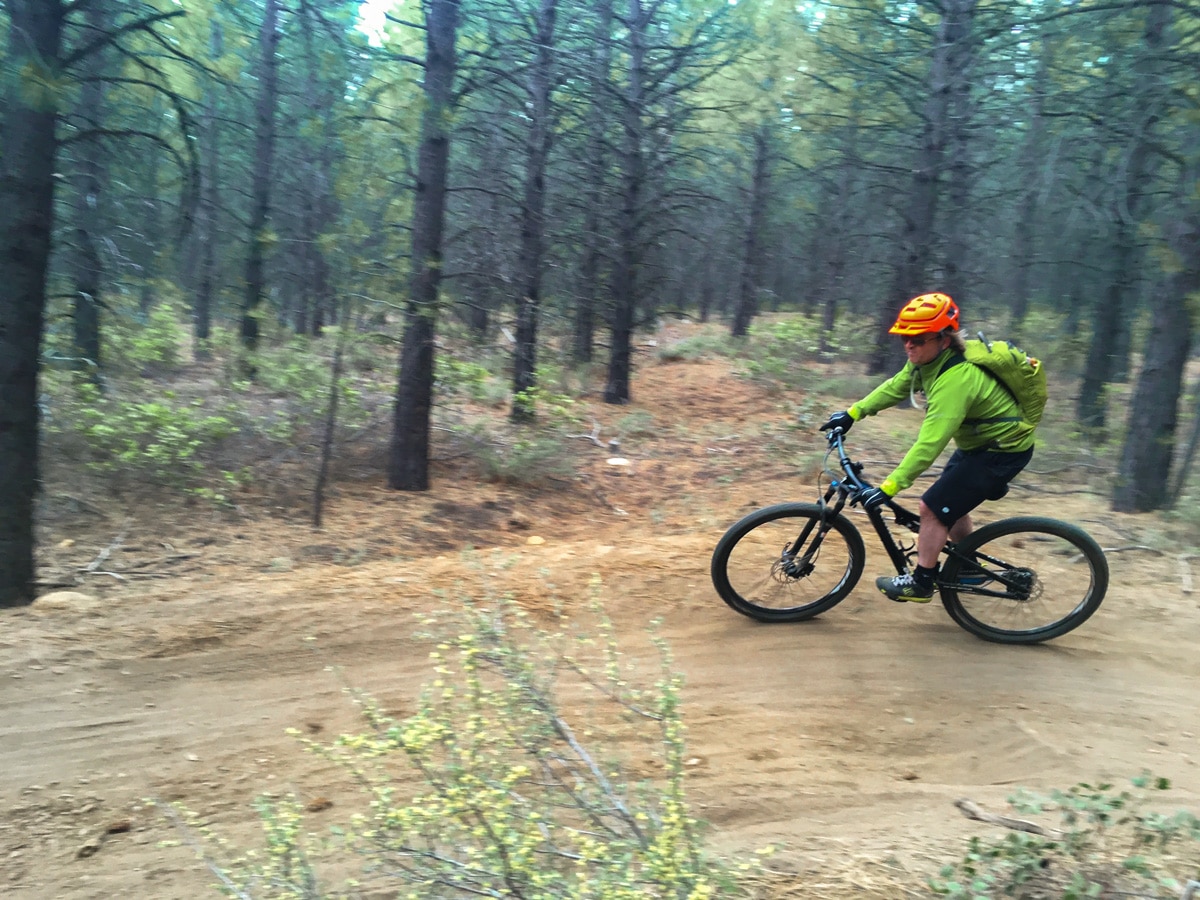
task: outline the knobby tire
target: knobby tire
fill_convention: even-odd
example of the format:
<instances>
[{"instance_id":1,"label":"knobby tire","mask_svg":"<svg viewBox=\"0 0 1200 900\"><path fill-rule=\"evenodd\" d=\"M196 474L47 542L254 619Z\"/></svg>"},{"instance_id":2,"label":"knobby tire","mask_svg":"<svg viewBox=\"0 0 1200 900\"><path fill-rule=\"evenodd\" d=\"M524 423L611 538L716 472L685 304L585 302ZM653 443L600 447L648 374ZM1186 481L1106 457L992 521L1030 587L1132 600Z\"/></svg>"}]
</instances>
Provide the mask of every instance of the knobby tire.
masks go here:
<instances>
[{"instance_id":1,"label":"knobby tire","mask_svg":"<svg viewBox=\"0 0 1200 900\"><path fill-rule=\"evenodd\" d=\"M720 597L735 611L762 622L777 623L809 619L835 606L851 592L862 575L865 557L864 541L855 526L839 513L835 515L815 504L787 503L761 509L746 516L728 529L715 548L711 564L712 581ZM813 525L804 546L799 548L799 559L811 564L811 571L801 576L789 573L783 550L797 539L809 524ZM814 556L804 558L819 534L821 541Z\"/></svg>"},{"instance_id":2,"label":"knobby tire","mask_svg":"<svg viewBox=\"0 0 1200 900\"><path fill-rule=\"evenodd\" d=\"M1080 626L1097 611L1105 595L1109 579L1108 565L1102 549L1085 531L1068 523L1044 517L1016 517L984 525L955 546L957 551L973 563L951 554L941 569L940 590L943 605L955 622L967 631L987 641L1010 644L1033 644L1056 638ZM977 588L960 583L974 576L978 581L982 572L985 576Z\"/></svg>"}]
</instances>

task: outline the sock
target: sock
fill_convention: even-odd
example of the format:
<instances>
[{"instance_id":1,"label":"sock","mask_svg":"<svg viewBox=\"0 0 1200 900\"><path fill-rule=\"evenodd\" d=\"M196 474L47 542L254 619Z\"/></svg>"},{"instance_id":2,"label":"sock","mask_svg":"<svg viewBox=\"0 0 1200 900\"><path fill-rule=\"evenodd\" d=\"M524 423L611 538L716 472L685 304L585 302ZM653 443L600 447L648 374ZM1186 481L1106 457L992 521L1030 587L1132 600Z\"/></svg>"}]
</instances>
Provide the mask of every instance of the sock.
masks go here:
<instances>
[{"instance_id":1,"label":"sock","mask_svg":"<svg viewBox=\"0 0 1200 900\"><path fill-rule=\"evenodd\" d=\"M913 576L915 584L923 589L929 589L933 587L935 582L939 567L927 568L917 564L913 572Z\"/></svg>"}]
</instances>

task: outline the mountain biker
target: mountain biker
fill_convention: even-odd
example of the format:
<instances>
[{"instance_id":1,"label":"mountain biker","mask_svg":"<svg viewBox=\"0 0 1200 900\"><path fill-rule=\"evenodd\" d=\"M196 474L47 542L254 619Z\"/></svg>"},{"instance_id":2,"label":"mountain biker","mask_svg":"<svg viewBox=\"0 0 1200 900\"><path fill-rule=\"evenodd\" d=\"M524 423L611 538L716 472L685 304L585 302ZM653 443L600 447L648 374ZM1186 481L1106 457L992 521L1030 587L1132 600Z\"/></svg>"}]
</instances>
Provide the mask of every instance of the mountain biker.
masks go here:
<instances>
[{"instance_id":1,"label":"mountain biker","mask_svg":"<svg viewBox=\"0 0 1200 900\"><path fill-rule=\"evenodd\" d=\"M877 486L863 491L857 499L866 511L877 508L909 486L932 465L952 437L957 447L934 484L921 496L916 568L912 573L879 577L875 586L892 600L929 603L935 590L939 555L947 540L960 541L974 529L969 513L986 500L998 500L1008 492L1008 484L1031 460L1035 426L1025 421L1014 396L995 378L977 365L967 364L963 356L965 346L959 332L959 308L945 293L926 293L913 298L903 307L889 333L901 336L908 359L902 370L845 411L832 414L820 430L840 427L844 433L857 421L910 399L915 407L925 406L925 416L916 441L895 470Z\"/></svg>"}]
</instances>

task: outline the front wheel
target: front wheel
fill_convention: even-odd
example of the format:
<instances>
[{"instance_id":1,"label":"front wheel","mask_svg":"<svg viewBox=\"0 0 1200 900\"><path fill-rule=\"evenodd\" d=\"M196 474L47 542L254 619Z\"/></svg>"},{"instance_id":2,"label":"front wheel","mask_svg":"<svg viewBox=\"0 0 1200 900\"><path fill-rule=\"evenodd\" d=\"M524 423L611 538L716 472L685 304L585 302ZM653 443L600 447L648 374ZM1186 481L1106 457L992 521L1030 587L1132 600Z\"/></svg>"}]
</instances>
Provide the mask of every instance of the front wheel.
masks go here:
<instances>
[{"instance_id":1,"label":"front wheel","mask_svg":"<svg viewBox=\"0 0 1200 900\"><path fill-rule=\"evenodd\" d=\"M733 525L718 542L711 561L711 577L718 594L733 609L756 620L773 623L805 620L829 609L846 597L860 578L864 567L865 549L861 535L850 521L815 504L788 503L757 510Z\"/></svg>"},{"instance_id":2,"label":"front wheel","mask_svg":"<svg viewBox=\"0 0 1200 900\"><path fill-rule=\"evenodd\" d=\"M1060 636L1082 625L1100 606L1108 586L1108 565L1102 549L1085 531L1067 523L1043 517L1015 517L983 526L955 545L940 574L940 591L944 607L957 624L984 640L1012 644L1034 644Z\"/></svg>"}]
</instances>

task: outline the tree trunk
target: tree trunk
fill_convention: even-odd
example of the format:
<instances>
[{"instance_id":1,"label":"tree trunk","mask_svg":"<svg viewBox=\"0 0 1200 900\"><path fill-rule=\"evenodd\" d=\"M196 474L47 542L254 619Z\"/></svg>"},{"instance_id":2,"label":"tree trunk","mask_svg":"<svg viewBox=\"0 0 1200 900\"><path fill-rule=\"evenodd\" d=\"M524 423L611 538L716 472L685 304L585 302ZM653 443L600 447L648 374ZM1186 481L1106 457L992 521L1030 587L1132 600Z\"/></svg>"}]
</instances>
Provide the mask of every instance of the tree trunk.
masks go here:
<instances>
[{"instance_id":1,"label":"tree trunk","mask_svg":"<svg viewBox=\"0 0 1200 900\"><path fill-rule=\"evenodd\" d=\"M744 239L744 248L738 298L733 319L731 331L733 337L746 337L752 321L757 312L757 300L761 237L769 186L769 143L767 129L764 124L754 136L755 151L751 184L749 217Z\"/></svg>"},{"instance_id":2,"label":"tree trunk","mask_svg":"<svg viewBox=\"0 0 1200 900\"><path fill-rule=\"evenodd\" d=\"M974 214L970 201L974 172L971 156L971 123L972 117L971 82L975 53L975 43L971 38L969 17L974 14L972 9L964 14L969 19L962 24L962 36L953 41L948 51L948 74L950 84L947 101L946 140L946 191L949 211L948 226L942 229L945 249L941 262L942 277L935 287L947 293L961 305L972 306L968 287L968 243L969 224Z\"/></svg>"},{"instance_id":3,"label":"tree trunk","mask_svg":"<svg viewBox=\"0 0 1200 900\"><path fill-rule=\"evenodd\" d=\"M84 137L76 143L74 223L69 265L74 283L73 308L74 351L92 381L98 384L101 364L100 321L102 278L102 262L98 248L101 223L101 195L104 181L102 156L105 147L98 136ZM97 131L104 126L105 87L101 78L104 54L99 50L86 60L78 105L73 116L80 132ZM106 20L103 4L97 1L85 9L87 26L95 33L104 33Z\"/></svg>"},{"instance_id":4,"label":"tree trunk","mask_svg":"<svg viewBox=\"0 0 1200 900\"><path fill-rule=\"evenodd\" d=\"M265 249L270 209L271 184L276 128L275 118L278 101L278 69L277 50L279 39L279 9L277 0L266 0L263 20L260 31L259 92L256 100L254 149L248 241L249 246L245 269L245 291L242 310L241 339L243 347L252 355L257 349L259 340L259 309L265 289L264 280ZM248 371L253 372L253 363L249 362Z\"/></svg>"},{"instance_id":5,"label":"tree trunk","mask_svg":"<svg viewBox=\"0 0 1200 900\"><path fill-rule=\"evenodd\" d=\"M1092 331L1077 403L1077 420L1091 440L1102 443L1106 435L1107 419L1107 403L1105 388L1111 382L1115 366L1115 350L1111 339L1122 326L1121 304L1129 300L1132 277L1133 258L1136 254L1136 235L1132 223L1118 221L1111 254L1112 268L1109 281L1103 293L1094 303L1091 316Z\"/></svg>"},{"instance_id":6,"label":"tree trunk","mask_svg":"<svg viewBox=\"0 0 1200 900\"><path fill-rule=\"evenodd\" d=\"M966 78L966 72L955 70L970 63L971 53L964 48L970 39L976 0L949 0L943 7L943 16L937 29L928 82L929 94L924 107L922 136L915 163L898 246L900 255L895 267L891 287L879 306L877 339L868 363L869 374L879 374L897 367L903 355L896 343L887 340L887 330L901 306L911 297L936 288L928 282L940 188L939 183L945 167L945 153L953 95Z\"/></svg>"},{"instance_id":7,"label":"tree trunk","mask_svg":"<svg viewBox=\"0 0 1200 900\"><path fill-rule=\"evenodd\" d=\"M1171 14L1169 6L1150 4L1144 34L1146 57L1141 67L1144 77L1137 87L1139 117L1124 162L1125 177L1112 209L1115 231L1111 256L1113 262L1109 284L1093 315L1093 330L1078 402L1078 419L1086 435L1096 442L1106 437L1107 412L1104 389L1107 384L1124 378L1128 367L1131 311L1135 306L1142 258L1138 235L1146 204L1146 197L1153 173L1152 145L1161 108L1160 85L1156 76L1160 64L1157 58L1163 47Z\"/></svg>"},{"instance_id":8,"label":"tree trunk","mask_svg":"<svg viewBox=\"0 0 1200 900\"><path fill-rule=\"evenodd\" d=\"M215 91L209 90L204 101L201 132L204 160L197 217L197 232L199 244L198 276L193 306L194 352L197 359L206 360L211 356L210 347L214 291L216 247L220 232L217 221L219 205L219 170L220 146ZM223 37L220 24L214 20L210 29L210 51L213 59L219 59L223 51Z\"/></svg>"},{"instance_id":9,"label":"tree trunk","mask_svg":"<svg viewBox=\"0 0 1200 900\"><path fill-rule=\"evenodd\" d=\"M513 402L510 415L513 421L531 421L535 415L534 403L528 392L536 386L537 340L545 233L546 168L553 136L550 108L556 62L555 33L557 0L540 0L534 19L534 36L535 52L527 89L528 99L529 128L527 136L525 182L520 222L519 281L521 292L517 302L516 340L513 358Z\"/></svg>"},{"instance_id":10,"label":"tree trunk","mask_svg":"<svg viewBox=\"0 0 1200 900\"><path fill-rule=\"evenodd\" d=\"M700 295L699 299L698 318L701 323L708 323L715 300L716 289L712 259L712 248L708 245L704 258L700 261L699 266L702 275L699 291Z\"/></svg>"},{"instance_id":11,"label":"tree trunk","mask_svg":"<svg viewBox=\"0 0 1200 900\"><path fill-rule=\"evenodd\" d=\"M621 157L623 187L618 229L619 244L613 278L613 300L610 320L611 344L604 403L627 404L631 398L632 344L638 298L638 275L645 252L641 242L640 220L645 179L643 104L648 17L640 0L629 0L627 22L629 50L627 91L623 101L623 120L624 142Z\"/></svg>"},{"instance_id":12,"label":"tree trunk","mask_svg":"<svg viewBox=\"0 0 1200 900\"><path fill-rule=\"evenodd\" d=\"M1174 508L1184 491L1200 445L1200 382L1193 389L1191 402L1192 410L1192 427L1187 441L1184 447L1183 454L1172 481L1166 504L1167 508Z\"/></svg>"},{"instance_id":13,"label":"tree trunk","mask_svg":"<svg viewBox=\"0 0 1200 900\"><path fill-rule=\"evenodd\" d=\"M851 116L845 128L845 137L833 192L831 206L827 219L829 223L829 247L826 255L827 281L820 304L822 323L819 349L823 356L831 356L834 350L832 341L839 309L850 297L847 274L854 214L857 204L854 195L858 176L862 169L859 147L860 137L860 106L857 100L852 105Z\"/></svg>"},{"instance_id":14,"label":"tree trunk","mask_svg":"<svg viewBox=\"0 0 1200 900\"><path fill-rule=\"evenodd\" d=\"M139 295L139 307L140 321L145 323L157 301L153 280L157 273L158 251L162 230L162 206L159 181L160 155L152 152L140 168L144 186L141 210L145 216L141 224L141 235L135 242L130 254L139 271L141 283ZM163 112L160 99L156 95L151 106L151 112L156 120L162 118Z\"/></svg>"},{"instance_id":15,"label":"tree trunk","mask_svg":"<svg viewBox=\"0 0 1200 900\"><path fill-rule=\"evenodd\" d=\"M578 362L590 362L593 356L595 323L602 286L600 274L603 251L602 239L604 198L606 193L608 160L607 127L609 112L606 93L600 86L608 84L611 74L613 7L612 0L596 0L596 29L592 67L594 89L590 95L586 182L586 203L584 213L584 248L581 266L581 284L574 312L572 344L573 357Z\"/></svg>"},{"instance_id":16,"label":"tree trunk","mask_svg":"<svg viewBox=\"0 0 1200 900\"><path fill-rule=\"evenodd\" d=\"M1113 499L1113 510L1125 512L1142 512L1160 509L1171 503L1168 489L1178 421L1177 411L1183 386L1183 374L1191 346L1192 327L1187 302L1188 294L1200 287L1200 271L1196 270L1197 260L1190 260L1186 271L1171 275L1156 294L1158 299L1145 349L1144 360L1130 407L1129 425Z\"/></svg>"},{"instance_id":17,"label":"tree trunk","mask_svg":"<svg viewBox=\"0 0 1200 900\"><path fill-rule=\"evenodd\" d=\"M442 245L450 148L450 124L456 68L455 47L460 0L427 0L426 11L425 103L422 120L412 227L412 273L401 356L391 448L389 487L399 490L427 490L429 486L429 445L434 369L434 341L442 263Z\"/></svg>"},{"instance_id":18,"label":"tree trunk","mask_svg":"<svg viewBox=\"0 0 1200 900\"><path fill-rule=\"evenodd\" d=\"M314 136L305 141L303 167L305 173L302 228L305 286L309 301L305 306L306 328L296 327L298 332L319 335L327 323L336 318L333 291L330 281L330 267L320 239L329 229L335 206L331 191L333 176L333 161L331 157L333 141L332 115L334 99L330 91L320 89L320 64L314 42L313 11L307 3L302 6L301 21L306 60L305 91L305 104L313 119Z\"/></svg>"},{"instance_id":19,"label":"tree trunk","mask_svg":"<svg viewBox=\"0 0 1200 900\"><path fill-rule=\"evenodd\" d=\"M1043 45L1032 87L1030 116L1021 151L1020 171L1024 178L1014 233L1013 254L1013 277L1010 302L1010 326L1017 335L1028 312L1030 297L1030 274L1035 265L1038 201L1040 190L1038 174L1041 169L1046 125L1044 114L1046 97L1049 89L1049 75L1053 60L1053 38L1042 36Z\"/></svg>"},{"instance_id":20,"label":"tree trunk","mask_svg":"<svg viewBox=\"0 0 1200 900\"><path fill-rule=\"evenodd\" d=\"M4 289L0 294L0 607L30 604L35 598L35 555L34 500L39 478L37 384L43 332L54 201L56 142L56 92L37 88L59 83L64 8L60 0L8 0L9 42L4 69L6 103L0 133L0 279Z\"/></svg>"}]
</instances>

